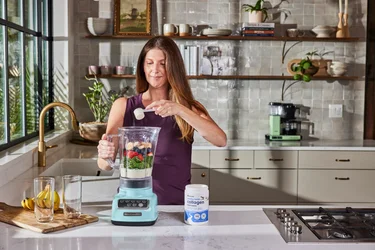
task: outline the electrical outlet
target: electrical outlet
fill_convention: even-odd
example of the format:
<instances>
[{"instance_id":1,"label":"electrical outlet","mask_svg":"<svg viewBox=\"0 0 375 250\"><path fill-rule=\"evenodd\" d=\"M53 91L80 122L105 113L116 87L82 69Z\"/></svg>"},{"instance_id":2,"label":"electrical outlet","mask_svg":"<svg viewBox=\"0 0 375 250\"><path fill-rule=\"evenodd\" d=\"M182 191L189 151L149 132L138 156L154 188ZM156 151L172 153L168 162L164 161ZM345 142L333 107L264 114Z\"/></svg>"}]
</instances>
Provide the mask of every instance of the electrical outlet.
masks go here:
<instances>
[{"instance_id":1,"label":"electrical outlet","mask_svg":"<svg viewBox=\"0 0 375 250\"><path fill-rule=\"evenodd\" d=\"M343 105L341 104L329 104L329 117L332 118L342 118L343 114Z\"/></svg>"}]
</instances>

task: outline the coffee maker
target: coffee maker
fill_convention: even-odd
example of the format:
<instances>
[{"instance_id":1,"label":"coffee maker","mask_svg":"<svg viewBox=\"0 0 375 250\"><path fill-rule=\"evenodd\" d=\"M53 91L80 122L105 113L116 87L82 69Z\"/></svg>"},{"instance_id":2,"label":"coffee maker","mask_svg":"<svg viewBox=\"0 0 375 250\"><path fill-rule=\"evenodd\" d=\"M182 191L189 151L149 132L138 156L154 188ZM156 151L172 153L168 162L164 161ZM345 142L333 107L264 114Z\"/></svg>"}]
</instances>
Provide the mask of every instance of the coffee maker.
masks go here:
<instances>
[{"instance_id":1,"label":"coffee maker","mask_svg":"<svg viewBox=\"0 0 375 250\"><path fill-rule=\"evenodd\" d=\"M288 103L270 102L269 105L269 134L265 135L266 139L272 141L298 141L302 139L300 132L301 122L295 119L296 106L292 103Z\"/></svg>"},{"instance_id":2,"label":"coffee maker","mask_svg":"<svg viewBox=\"0 0 375 250\"><path fill-rule=\"evenodd\" d=\"M158 127L136 127L125 127L119 128L118 141L120 164L120 182L119 191L114 197L112 204L112 212L111 221L113 225L132 226L146 226L153 225L156 221L158 217L157 202L157 197L152 188L152 174L153 164L160 128Z\"/></svg>"}]
</instances>

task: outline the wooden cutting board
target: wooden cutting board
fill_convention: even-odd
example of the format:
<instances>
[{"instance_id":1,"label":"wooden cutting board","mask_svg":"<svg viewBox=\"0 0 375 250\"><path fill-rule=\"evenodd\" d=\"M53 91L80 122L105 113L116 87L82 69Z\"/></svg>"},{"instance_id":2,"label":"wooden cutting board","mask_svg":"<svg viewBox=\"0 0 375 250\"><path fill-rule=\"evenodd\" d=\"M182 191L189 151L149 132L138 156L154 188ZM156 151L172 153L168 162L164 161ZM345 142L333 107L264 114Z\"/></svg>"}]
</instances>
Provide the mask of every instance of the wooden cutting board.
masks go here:
<instances>
[{"instance_id":1,"label":"wooden cutting board","mask_svg":"<svg viewBox=\"0 0 375 250\"><path fill-rule=\"evenodd\" d=\"M98 217L90 215L83 214L77 219L65 219L62 208L54 212L54 218L52 222L44 223L38 223L35 218L34 211L28 210L21 207L16 207L10 206L0 201L0 221L9 224L37 232L44 233L48 233L66 229L98 221Z\"/></svg>"}]
</instances>

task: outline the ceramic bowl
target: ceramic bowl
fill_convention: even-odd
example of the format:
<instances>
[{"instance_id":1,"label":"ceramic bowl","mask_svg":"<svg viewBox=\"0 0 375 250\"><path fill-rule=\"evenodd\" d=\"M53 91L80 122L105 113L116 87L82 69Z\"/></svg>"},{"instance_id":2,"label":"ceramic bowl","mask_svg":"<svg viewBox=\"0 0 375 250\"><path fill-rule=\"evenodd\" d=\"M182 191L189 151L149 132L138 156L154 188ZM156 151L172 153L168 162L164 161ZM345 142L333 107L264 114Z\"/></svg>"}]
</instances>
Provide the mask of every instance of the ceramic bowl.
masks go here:
<instances>
[{"instance_id":1,"label":"ceramic bowl","mask_svg":"<svg viewBox=\"0 0 375 250\"><path fill-rule=\"evenodd\" d=\"M104 34L107 30L109 26L110 19L104 18L99 18L89 17L87 20L87 26L89 31L92 35L96 36Z\"/></svg>"},{"instance_id":2,"label":"ceramic bowl","mask_svg":"<svg viewBox=\"0 0 375 250\"><path fill-rule=\"evenodd\" d=\"M207 28L209 29L205 29L202 31L202 35L209 36L227 36L231 35L232 31L233 30L227 29L211 29Z\"/></svg>"},{"instance_id":3,"label":"ceramic bowl","mask_svg":"<svg viewBox=\"0 0 375 250\"><path fill-rule=\"evenodd\" d=\"M330 26L320 25L319 25L312 29L312 30L317 36L315 37L320 38L327 38L331 36L331 35L336 29Z\"/></svg>"}]
</instances>

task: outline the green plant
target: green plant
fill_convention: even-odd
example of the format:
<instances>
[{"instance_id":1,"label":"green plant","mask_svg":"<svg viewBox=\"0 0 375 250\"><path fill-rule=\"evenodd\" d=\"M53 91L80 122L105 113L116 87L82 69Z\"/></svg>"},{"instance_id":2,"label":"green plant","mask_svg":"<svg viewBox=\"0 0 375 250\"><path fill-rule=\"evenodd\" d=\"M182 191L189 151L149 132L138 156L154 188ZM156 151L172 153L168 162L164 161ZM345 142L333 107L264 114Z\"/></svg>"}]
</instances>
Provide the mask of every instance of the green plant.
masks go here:
<instances>
[{"instance_id":1,"label":"green plant","mask_svg":"<svg viewBox=\"0 0 375 250\"><path fill-rule=\"evenodd\" d=\"M305 82L310 82L311 80L311 76L316 73L316 71L319 69L315 66L314 66L311 60L314 55L318 55L317 51L312 51L314 52L310 52L306 53L306 58L302 59L299 63L295 64L293 64L291 68L293 72L300 72L293 76L294 80L302 80Z\"/></svg>"},{"instance_id":2,"label":"green plant","mask_svg":"<svg viewBox=\"0 0 375 250\"><path fill-rule=\"evenodd\" d=\"M246 12L250 12L251 13L255 11L261 11L265 17L263 21L266 21L268 17L268 15L267 10L269 9L263 7L264 0L257 0L256 4L255 5L245 4L242 5L242 9Z\"/></svg>"},{"instance_id":3,"label":"green plant","mask_svg":"<svg viewBox=\"0 0 375 250\"><path fill-rule=\"evenodd\" d=\"M89 87L89 91L87 93L83 93L84 98L85 97L90 109L93 114L95 118L95 122L103 123L105 118L109 112L112 105L115 100L119 97L117 93L113 91L109 91L107 100L105 99L104 92L104 86L102 82L98 81L97 77L95 75L94 78L90 78L84 77L88 80L93 82L93 86Z\"/></svg>"}]
</instances>

